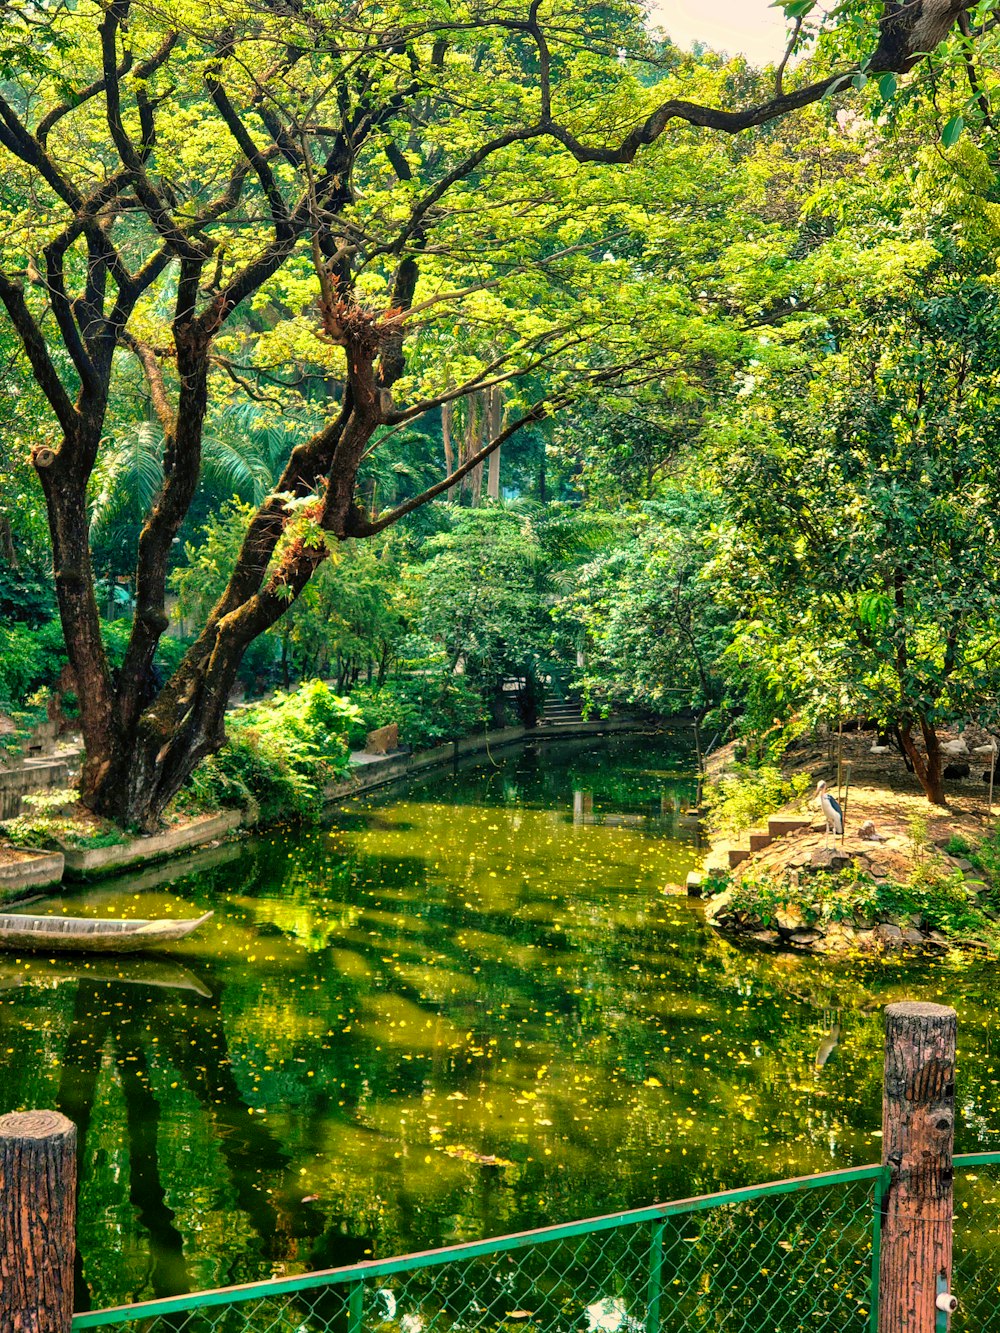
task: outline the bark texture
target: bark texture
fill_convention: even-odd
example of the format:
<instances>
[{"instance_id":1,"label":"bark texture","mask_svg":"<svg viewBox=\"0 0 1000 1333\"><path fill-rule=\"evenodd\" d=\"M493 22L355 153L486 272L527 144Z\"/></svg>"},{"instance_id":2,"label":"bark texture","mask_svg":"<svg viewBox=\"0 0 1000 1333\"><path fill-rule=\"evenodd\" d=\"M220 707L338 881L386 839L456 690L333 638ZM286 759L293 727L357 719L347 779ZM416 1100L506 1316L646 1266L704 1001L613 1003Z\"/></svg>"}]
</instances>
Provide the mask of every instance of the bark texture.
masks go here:
<instances>
[{"instance_id":1,"label":"bark texture","mask_svg":"<svg viewBox=\"0 0 1000 1333\"><path fill-rule=\"evenodd\" d=\"M911 768L919 780L927 798L931 803L940 806L948 806L944 785L942 751L935 727L921 718L920 723L925 749L923 753L918 747L909 724L900 727L900 736L905 755L909 759Z\"/></svg>"},{"instance_id":2,"label":"bark texture","mask_svg":"<svg viewBox=\"0 0 1000 1333\"><path fill-rule=\"evenodd\" d=\"M930 1003L902 1002L886 1008L884 1100L883 1105L883 1160L893 1171L884 1205L880 1281L879 1333L935 1333L937 1292L950 1289L952 1257L954 1094L957 1017L953 1009Z\"/></svg>"},{"instance_id":3,"label":"bark texture","mask_svg":"<svg viewBox=\"0 0 1000 1333\"><path fill-rule=\"evenodd\" d=\"M64 1115L51 1111L34 1111L0 1116L0 1328L6 1333L71 1333L75 1245L76 1127Z\"/></svg>"}]
</instances>

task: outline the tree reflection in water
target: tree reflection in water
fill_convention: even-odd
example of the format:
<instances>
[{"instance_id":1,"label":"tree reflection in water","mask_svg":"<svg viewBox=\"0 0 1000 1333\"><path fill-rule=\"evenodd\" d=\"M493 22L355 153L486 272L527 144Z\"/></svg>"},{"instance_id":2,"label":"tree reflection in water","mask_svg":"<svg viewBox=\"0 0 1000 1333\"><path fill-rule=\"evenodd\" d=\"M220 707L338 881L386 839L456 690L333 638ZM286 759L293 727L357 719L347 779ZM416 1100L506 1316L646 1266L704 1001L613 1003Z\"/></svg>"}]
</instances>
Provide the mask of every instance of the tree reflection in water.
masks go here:
<instances>
[{"instance_id":1,"label":"tree reflection in water","mask_svg":"<svg viewBox=\"0 0 1000 1333\"><path fill-rule=\"evenodd\" d=\"M878 1154L882 1004L903 994L946 999L961 1012L960 1147L993 1146L988 1127L1000 1124L992 1062L994 965L918 960L880 967L739 951L710 934L697 904L661 893L696 863L696 823L685 814L694 793L687 754L667 737L537 749L439 778L401 797L356 803L329 832L281 830L241 845L236 859L158 876L88 890L51 908L149 916L216 908L212 925L159 960L13 960L0 967L1 1109L54 1105L76 1120L81 1132L79 1308L135 1300L496 1234L662 1199L874 1159Z\"/></svg>"}]
</instances>

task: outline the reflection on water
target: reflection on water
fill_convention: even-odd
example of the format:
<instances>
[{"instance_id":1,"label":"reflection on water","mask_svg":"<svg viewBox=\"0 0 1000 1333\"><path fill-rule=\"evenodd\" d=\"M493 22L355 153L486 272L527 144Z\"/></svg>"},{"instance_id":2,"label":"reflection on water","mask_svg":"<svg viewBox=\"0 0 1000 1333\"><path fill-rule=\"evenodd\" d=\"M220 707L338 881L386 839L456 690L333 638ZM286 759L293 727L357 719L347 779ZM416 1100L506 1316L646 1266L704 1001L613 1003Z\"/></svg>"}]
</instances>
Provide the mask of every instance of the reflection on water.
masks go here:
<instances>
[{"instance_id":1,"label":"reflection on water","mask_svg":"<svg viewBox=\"0 0 1000 1333\"><path fill-rule=\"evenodd\" d=\"M682 881L698 856L687 755L662 737L547 747L439 778L396 799L357 801L329 831L279 831L243 844L233 861L189 863L177 880L125 880L63 900L56 908L148 917L216 909L214 921L159 960L6 960L0 968L0 1110L57 1105L81 1127L80 1306L112 1304L515 1230L661 1199L877 1158L882 1004L906 994L955 1002L961 1014L960 1147L994 1146L998 1077L992 1055L995 967L936 960L847 965L733 949L706 929L699 904L662 894L664 884Z\"/></svg>"}]
</instances>

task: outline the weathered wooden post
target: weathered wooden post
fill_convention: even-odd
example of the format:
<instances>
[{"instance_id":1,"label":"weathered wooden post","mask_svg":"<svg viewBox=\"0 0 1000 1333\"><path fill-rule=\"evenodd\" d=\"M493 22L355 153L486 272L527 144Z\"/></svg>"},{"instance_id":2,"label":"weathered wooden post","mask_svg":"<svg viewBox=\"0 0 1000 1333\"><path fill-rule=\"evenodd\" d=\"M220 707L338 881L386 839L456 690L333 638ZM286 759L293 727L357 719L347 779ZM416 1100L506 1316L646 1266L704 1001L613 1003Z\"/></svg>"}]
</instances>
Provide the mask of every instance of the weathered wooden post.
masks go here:
<instances>
[{"instance_id":1,"label":"weathered wooden post","mask_svg":"<svg viewBox=\"0 0 1000 1333\"><path fill-rule=\"evenodd\" d=\"M885 1067L883 1113L883 1161L893 1173L884 1202L880 1276L879 1333L933 1333L953 1307L950 1291L952 1253L954 1104L957 1015L953 1009L932 1003L904 1002L887 1006L885 1017Z\"/></svg>"},{"instance_id":2,"label":"weathered wooden post","mask_svg":"<svg viewBox=\"0 0 1000 1333\"><path fill-rule=\"evenodd\" d=\"M69 1333L72 1318L75 1245L76 1127L64 1116L51 1110L6 1114L0 1118L0 1329L31 1333Z\"/></svg>"}]
</instances>

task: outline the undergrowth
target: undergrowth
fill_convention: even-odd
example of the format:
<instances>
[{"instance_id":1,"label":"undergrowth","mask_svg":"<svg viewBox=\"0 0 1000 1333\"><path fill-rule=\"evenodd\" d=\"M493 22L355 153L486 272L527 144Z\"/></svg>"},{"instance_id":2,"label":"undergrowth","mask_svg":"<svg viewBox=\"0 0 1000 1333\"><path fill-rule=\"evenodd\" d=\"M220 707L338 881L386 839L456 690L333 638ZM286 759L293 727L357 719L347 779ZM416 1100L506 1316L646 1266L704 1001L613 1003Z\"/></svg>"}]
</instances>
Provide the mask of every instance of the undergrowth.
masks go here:
<instances>
[{"instance_id":1,"label":"undergrowth","mask_svg":"<svg viewBox=\"0 0 1000 1333\"><path fill-rule=\"evenodd\" d=\"M1000 943L1000 932L974 895L970 894L960 871L947 872L939 863L929 862L917 868L908 884L879 880L850 868L833 873L823 872L802 877L798 886L772 875L746 876L733 883L712 882L711 891L730 890L732 910L767 928L774 924L780 911L796 908L806 927L826 923L837 923L865 929L882 922L937 932L951 939L978 939L996 946Z\"/></svg>"},{"instance_id":2,"label":"undergrowth","mask_svg":"<svg viewBox=\"0 0 1000 1333\"><path fill-rule=\"evenodd\" d=\"M777 767L767 766L756 768L738 765L733 774L724 776L706 788L704 797L709 827L718 832L737 833L755 825L790 802L803 796L811 787L811 778L806 774L797 774L786 778Z\"/></svg>"},{"instance_id":3,"label":"undergrowth","mask_svg":"<svg viewBox=\"0 0 1000 1333\"><path fill-rule=\"evenodd\" d=\"M234 713L227 719L227 739L223 748L200 764L172 805L174 809L188 814L226 807L243 809L253 820L285 818L313 821L322 815L324 787L348 769L350 754L347 735L358 719L359 711L349 700L335 694L327 684L316 679L287 694L277 694L269 700Z\"/></svg>"},{"instance_id":4,"label":"undergrowth","mask_svg":"<svg viewBox=\"0 0 1000 1333\"><path fill-rule=\"evenodd\" d=\"M83 826L74 821L73 814L78 794L72 789L50 789L25 795L22 799L24 809L20 815L0 823L0 830L5 840L17 847L43 849L59 844L87 850L119 845L127 841L127 834L109 824L91 822Z\"/></svg>"}]
</instances>

